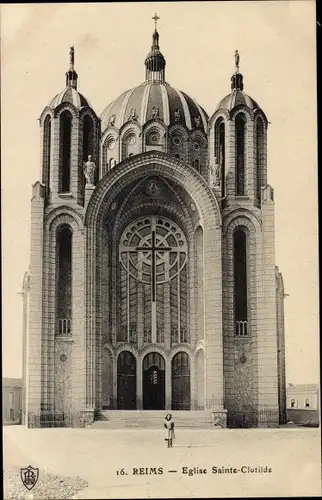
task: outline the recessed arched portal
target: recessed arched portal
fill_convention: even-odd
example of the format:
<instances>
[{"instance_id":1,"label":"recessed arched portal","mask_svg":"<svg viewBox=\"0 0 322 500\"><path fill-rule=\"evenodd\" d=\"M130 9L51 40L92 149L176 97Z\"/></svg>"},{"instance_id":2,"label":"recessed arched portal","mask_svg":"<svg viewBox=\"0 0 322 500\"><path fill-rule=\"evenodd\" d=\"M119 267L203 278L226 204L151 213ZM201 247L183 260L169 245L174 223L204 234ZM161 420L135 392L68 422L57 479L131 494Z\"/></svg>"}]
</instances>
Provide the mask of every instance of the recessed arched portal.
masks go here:
<instances>
[{"instance_id":1,"label":"recessed arched portal","mask_svg":"<svg viewBox=\"0 0 322 500\"><path fill-rule=\"evenodd\" d=\"M117 366L117 403L118 409L129 410L136 410L136 360L134 356L131 352L127 351L123 351L118 355Z\"/></svg>"},{"instance_id":2,"label":"recessed arched portal","mask_svg":"<svg viewBox=\"0 0 322 500\"><path fill-rule=\"evenodd\" d=\"M172 360L172 410L190 410L190 404L191 400L190 393L190 363L188 354L184 352L178 352Z\"/></svg>"},{"instance_id":3,"label":"recessed arched portal","mask_svg":"<svg viewBox=\"0 0 322 500\"><path fill-rule=\"evenodd\" d=\"M151 352L144 357L143 364L143 409L150 410L165 410L165 361L162 355L156 352Z\"/></svg>"}]
</instances>

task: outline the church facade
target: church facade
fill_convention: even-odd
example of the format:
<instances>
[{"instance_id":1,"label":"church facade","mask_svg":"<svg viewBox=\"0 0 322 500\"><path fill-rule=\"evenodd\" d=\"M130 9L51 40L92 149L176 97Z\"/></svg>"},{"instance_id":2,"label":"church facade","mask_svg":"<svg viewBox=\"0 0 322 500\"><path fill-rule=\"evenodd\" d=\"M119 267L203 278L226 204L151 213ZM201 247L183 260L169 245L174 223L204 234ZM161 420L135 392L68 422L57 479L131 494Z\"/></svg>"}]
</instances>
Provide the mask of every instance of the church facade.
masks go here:
<instances>
[{"instance_id":1,"label":"church facade","mask_svg":"<svg viewBox=\"0 0 322 500\"><path fill-rule=\"evenodd\" d=\"M23 412L26 425L34 419L42 426L42 415L61 413L76 415L84 422L90 423L104 411L148 410L192 412L203 411L212 415L213 425L238 427L276 425L285 421L284 291L282 276L275 264L274 219L274 191L267 181L267 117L256 101L246 94L237 51L230 93L219 101L211 117L187 94L170 86L165 79L166 61L160 50L158 32L155 28L151 50L145 60L145 82L123 93L98 116L86 98L78 92L73 47L70 53L70 67L66 74L66 88L52 99L40 116L42 177L33 187L31 206L31 248L30 267L23 284L24 325L23 346Z\"/></svg>"}]
</instances>

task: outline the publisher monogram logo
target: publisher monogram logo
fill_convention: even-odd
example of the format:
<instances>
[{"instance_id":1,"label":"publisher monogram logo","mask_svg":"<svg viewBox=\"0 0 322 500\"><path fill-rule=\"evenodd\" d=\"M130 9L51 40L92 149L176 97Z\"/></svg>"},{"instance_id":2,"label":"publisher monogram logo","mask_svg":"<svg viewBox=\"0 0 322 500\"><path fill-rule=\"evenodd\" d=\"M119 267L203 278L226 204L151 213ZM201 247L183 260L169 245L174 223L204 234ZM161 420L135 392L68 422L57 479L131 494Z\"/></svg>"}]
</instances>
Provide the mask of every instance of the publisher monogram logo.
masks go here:
<instances>
[{"instance_id":1,"label":"publisher monogram logo","mask_svg":"<svg viewBox=\"0 0 322 500\"><path fill-rule=\"evenodd\" d=\"M30 465L26 468L22 468L20 469L21 479L23 484L29 491L33 489L37 482L39 477L39 470L38 468L34 468Z\"/></svg>"}]
</instances>

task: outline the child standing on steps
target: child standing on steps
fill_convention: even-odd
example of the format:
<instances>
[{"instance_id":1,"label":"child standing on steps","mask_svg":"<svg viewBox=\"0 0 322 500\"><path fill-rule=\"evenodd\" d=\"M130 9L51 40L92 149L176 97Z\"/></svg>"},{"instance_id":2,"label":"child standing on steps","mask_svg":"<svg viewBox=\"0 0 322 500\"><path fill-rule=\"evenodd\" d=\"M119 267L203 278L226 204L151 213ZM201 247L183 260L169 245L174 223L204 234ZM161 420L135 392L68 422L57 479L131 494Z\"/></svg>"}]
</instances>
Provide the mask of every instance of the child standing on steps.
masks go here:
<instances>
[{"instance_id":1,"label":"child standing on steps","mask_svg":"<svg viewBox=\"0 0 322 500\"><path fill-rule=\"evenodd\" d=\"M172 449L172 442L175 437L174 430L174 423L172 420L172 416L171 414L167 414L165 418L164 426L166 430L166 435L165 439L168 443L168 448L171 447Z\"/></svg>"}]
</instances>

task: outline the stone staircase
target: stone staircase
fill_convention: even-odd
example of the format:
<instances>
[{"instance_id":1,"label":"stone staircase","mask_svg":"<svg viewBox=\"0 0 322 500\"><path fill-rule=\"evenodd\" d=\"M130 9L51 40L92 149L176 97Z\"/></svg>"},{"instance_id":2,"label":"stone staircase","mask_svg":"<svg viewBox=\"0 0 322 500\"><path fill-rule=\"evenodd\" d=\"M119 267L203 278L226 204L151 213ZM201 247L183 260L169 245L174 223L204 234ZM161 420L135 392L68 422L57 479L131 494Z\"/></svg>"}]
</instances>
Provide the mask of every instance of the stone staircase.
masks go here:
<instances>
[{"instance_id":1,"label":"stone staircase","mask_svg":"<svg viewBox=\"0 0 322 500\"><path fill-rule=\"evenodd\" d=\"M142 428L159 429L163 428L165 416L169 412L165 410L164 411L150 410L136 410L132 411L118 410L103 410L92 425L91 427L97 429ZM211 412L207 411L171 411L170 412L177 428L213 428L214 426Z\"/></svg>"}]
</instances>

